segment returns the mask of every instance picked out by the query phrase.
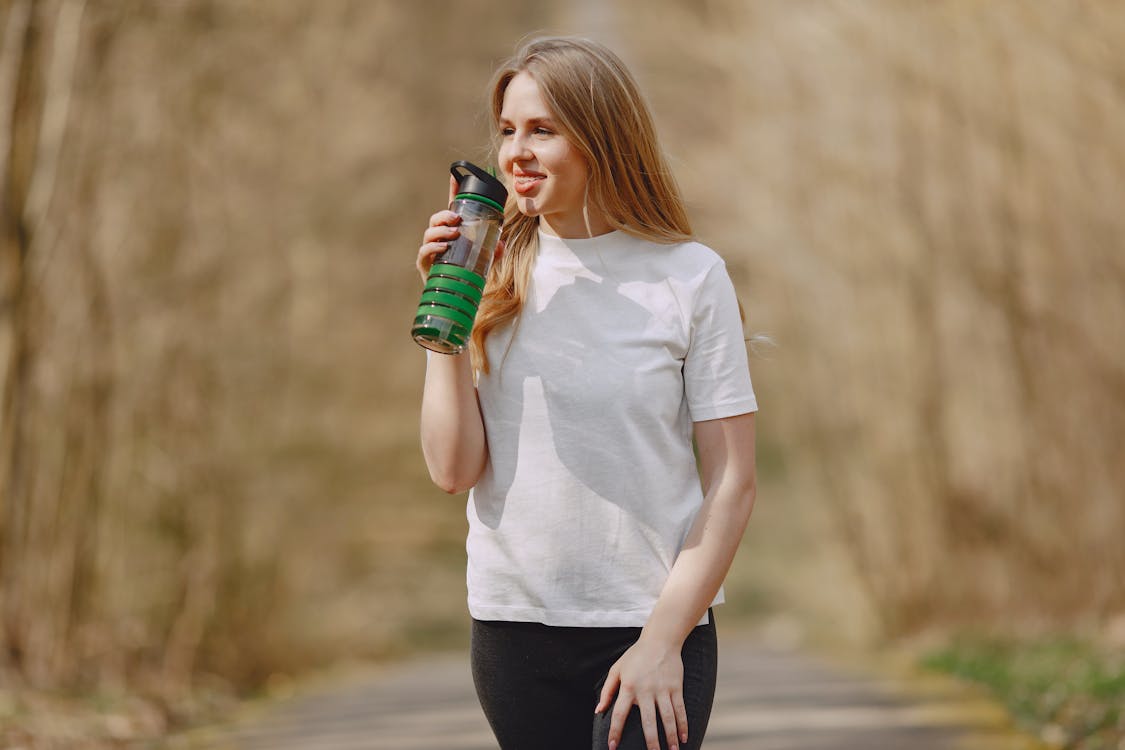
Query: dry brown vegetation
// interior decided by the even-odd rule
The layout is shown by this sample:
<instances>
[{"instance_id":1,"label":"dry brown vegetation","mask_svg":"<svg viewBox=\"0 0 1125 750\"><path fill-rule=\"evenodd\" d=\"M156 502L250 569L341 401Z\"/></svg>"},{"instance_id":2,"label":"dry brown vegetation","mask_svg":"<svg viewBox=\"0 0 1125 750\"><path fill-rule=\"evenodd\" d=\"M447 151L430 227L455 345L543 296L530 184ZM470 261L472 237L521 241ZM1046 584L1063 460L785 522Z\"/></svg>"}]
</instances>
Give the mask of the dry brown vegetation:
<instances>
[{"instance_id":1,"label":"dry brown vegetation","mask_svg":"<svg viewBox=\"0 0 1125 750\"><path fill-rule=\"evenodd\" d=\"M443 202L449 161L488 158L483 92L491 68L530 30L590 33L615 45L636 71L650 97L702 238L726 255L755 331L767 331L780 346L752 362L761 403L762 471L775 491L762 504L801 495L800 507L830 519L885 634L902 634L945 624L1090 628L1125 613L1125 346L1125 215L1120 210L1125 174L1125 9L1106 1L787 2L783 0L585 3L564 11L523 3L2 0L0 13L0 351L0 681L31 688L133 686L173 706L212 674L242 688L342 657L380 657L413 643L461 637L463 503L429 486L415 442L422 354L406 334L419 287L412 259L425 218Z\"/></svg>"},{"instance_id":2,"label":"dry brown vegetation","mask_svg":"<svg viewBox=\"0 0 1125 750\"><path fill-rule=\"evenodd\" d=\"M886 629L901 634L936 622L1074 624L1120 615L1125 604L1125 463L1118 460L1125 435L1125 271L1119 202L1125 182L1125 143L1115 123L1125 121L1125 60L1114 40L1125 38L1125 15L1104 3L945 3L731 4L742 10L717 25L760 35L734 35L714 47L713 69L733 59L722 90L731 137L721 137L708 174L746 187L724 194L740 229L715 223L722 247L737 249L753 306L783 345L760 379L775 418L768 422L793 473L818 475L812 491L835 519Z\"/></svg>"}]
</instances>

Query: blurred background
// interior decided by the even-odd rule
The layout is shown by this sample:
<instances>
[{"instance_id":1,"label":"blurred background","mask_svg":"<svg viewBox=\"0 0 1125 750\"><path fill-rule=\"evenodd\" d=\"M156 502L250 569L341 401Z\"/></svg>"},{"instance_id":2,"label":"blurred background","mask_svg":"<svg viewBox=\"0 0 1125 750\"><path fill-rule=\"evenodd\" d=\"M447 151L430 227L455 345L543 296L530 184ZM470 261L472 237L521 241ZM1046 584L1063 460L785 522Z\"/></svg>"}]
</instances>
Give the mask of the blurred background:
<instances>
[{"instance_id":1,"label":"blurred background","mask_svg":"<svg viewBox=\"0 0 1125 750\"><path fill-rule=\"evenodd\" d=\"M759 401L759 500L720 619L760 625L775 639L865 646L978 632L1021 637L1063 633L1119 649L1125 646L1125 109L1125 6L1109 0L942 0L928 3L758 0L418 1L371 0L0 0L0 721L24 692L143 696L149 732L191 719L208 693L243 695L342 661L465 645L464 497L445 495L428 481L416 434L425 354L407 334L421 287L413 262L428 215L444 206L451 160L491 161L485 106L489 73L528 33L581 33L612 45L646 90L701 239L725 256L754 332L776 341L750 359Z\"/></svg>"}]
</instances>

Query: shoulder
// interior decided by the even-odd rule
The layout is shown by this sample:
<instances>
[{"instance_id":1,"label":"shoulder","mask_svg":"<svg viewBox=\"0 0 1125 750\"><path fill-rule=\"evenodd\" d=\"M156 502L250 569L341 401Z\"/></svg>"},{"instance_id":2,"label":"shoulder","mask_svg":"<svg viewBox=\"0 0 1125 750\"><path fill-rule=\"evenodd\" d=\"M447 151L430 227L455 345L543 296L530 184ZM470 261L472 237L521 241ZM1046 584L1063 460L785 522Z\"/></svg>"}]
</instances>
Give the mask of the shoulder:
<instances>
[{"instance_id":1,"label":"shoulder","mask_svg":"<svg viewBox=\"0 0 1125 750\"><path fill-rule=\"evenodd\" d=\"M714 271L725 270L725 260L712 248L696 240L668 244L663 244L650 240L635 237L630 239L637 254L643 254L645 259L658 265L662 273L670 278L685 281L700 279Z\"/></svg>"},{"instance_id":2,"label":"shoulder","mask_svg":"<svg viewBox=\"0 0 1125 750\"><path fill-rule=\"evenodd\" d=\"M698 241L691 241L673 245L673 254L677 262L690 269L700 272L706 272L719 267L725 267L725 263L722 257L712 248Z\"/></svg>"}]
</instances>

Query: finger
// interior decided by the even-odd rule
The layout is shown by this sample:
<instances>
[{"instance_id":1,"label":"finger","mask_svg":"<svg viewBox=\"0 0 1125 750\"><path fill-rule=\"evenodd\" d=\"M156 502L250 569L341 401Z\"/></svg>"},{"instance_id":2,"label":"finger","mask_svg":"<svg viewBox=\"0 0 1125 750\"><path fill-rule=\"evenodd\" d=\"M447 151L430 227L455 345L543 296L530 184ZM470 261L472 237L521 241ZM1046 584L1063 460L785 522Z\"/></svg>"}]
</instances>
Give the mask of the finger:
<instances>
[{"instance_id":1,"label":"finger","mask_svg":"<svg viewBox=\"0 0 1125 750\"><path fill-rule=\"evenodd\" d=\"M678 750L677 731L677 720L671 699L668 695L663 695L657 700L657 705L661 722L669 750Z\"/></svg>"},{"instance_id":2,"label":"finger","mask_svg":"<svg viewBox=\"0 0 1125 750\"><path fill-rule=\"evenodd\" d=\"M493 262L497 261L502 256L504 249L505 245L503 241L499 239L494 253L494 257Z\"/></svg>"},{"instance_id":3,"label":"finger","mask_svg":"<svg viewBox=\"0 0 1125 750\"><path fill-rule=\"evenodd\" d=\"M659 740L655 707L652 700L640 700L638 703L640 709L641 723L644 737L648 750L659 750Z\"/></svg>"},{"instance_id":4,"label":"finger","mask_svg":"<svg viewBox=\"0 0 1125 750\"><path fill-rule=\"evenodd\" d=\"M675 722L678 729L680 742L687 743L688 739L688 719L682 689L673 693L672 700L672 704L675 716Z\"/></svg>"},{"instance_id":5,"label":"finger","mask_svg":"<svg viewBox=\"0 0 1125 750\"><path fill-rule=\"evenodd\" d=\"M442 242L424 244L419 250L416 262L416 267L425 279L437 256L444 252L448 249L448 243Z\"/></svg>"},{"instance_id":6,"label":"finger","mask_svg":"<svg viewBox=\"0 0 1125 750\"><path fill-rule=\"evenodd\" d=\"M611 717L610 729L607 736L609 750L615 750L621 738L625 722L633 705L632 695L622 688L617 697Z\"/></svg>"},{"instance_id":7,"label":"finger","mask_svg":"<svg viewBox=\"0 0 1125 750\"><path fill-rule=\"evenodd\" d=\"M456 226L440 225L427 228L423 234L423 243L435 242L441 240L449 240L455 238L460 235L460 231Z\"/></svg>"},{"instance_id":8,"label":"finger","mask_svg":"<svg viewBox=\"0 0 1125 750\"><path fill-rule=\"evenodd\" d=\"M451 204L454 200L458 190L458 182L451 174L450 178L449 197L449 203Z\"/></svg>"},{"instance_id":9,"label":"finger","mask_svg":"<svg viewBox=\"0 0 1125 750\"><path fill-rule=\"evenodd\" d=\"M600 713L608 708L615 692L616 691L619 679L615 669L611 669L607 676L600 694L599 702L595 708L595 713Z\"/></svg>"},{"instance_id":10,"label":"finger","mask_svg":"<svg viewBox=\"0 0 1125 750\"><path fill-rule=\"evenodd\" d=\"M429 227L442 226L455 226L461 222L461 216L450 210L443 210L435 213L429 218Z\"/></svg>"}]
</instances>

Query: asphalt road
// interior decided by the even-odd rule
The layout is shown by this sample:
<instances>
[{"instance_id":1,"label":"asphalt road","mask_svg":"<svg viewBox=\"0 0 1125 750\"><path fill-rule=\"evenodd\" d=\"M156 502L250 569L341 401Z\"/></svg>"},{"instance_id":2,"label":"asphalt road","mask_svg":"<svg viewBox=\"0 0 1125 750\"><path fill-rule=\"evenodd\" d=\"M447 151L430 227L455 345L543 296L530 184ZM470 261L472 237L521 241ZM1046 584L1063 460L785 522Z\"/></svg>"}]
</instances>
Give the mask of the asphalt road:
<instances>
[{"instance_id":1,"label":"asphalt road","mask_svg":"<svg viewBox=\"0 0 1125 750\"><path fill-rule=\"evenodd\" d=\"M849 668L798 652L772 650L755 641L724 638L721 643L718 695L704 746L708 750L955 750L1012 750L1033 747L1025 740L1005 730L1006 718L996 707L952 683L926 684L879 677L872 670ZM378 674L315 690L265 708L205 740L181 741L169 747L216 750L493 750L497 747L474 696L466 654L449 654L397 664Z\"/></svg>"}]
</instances>

